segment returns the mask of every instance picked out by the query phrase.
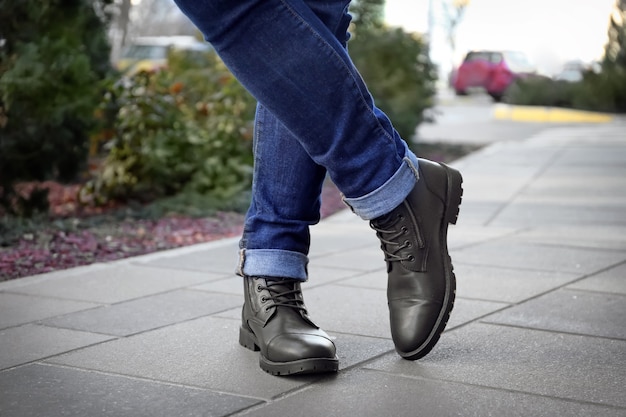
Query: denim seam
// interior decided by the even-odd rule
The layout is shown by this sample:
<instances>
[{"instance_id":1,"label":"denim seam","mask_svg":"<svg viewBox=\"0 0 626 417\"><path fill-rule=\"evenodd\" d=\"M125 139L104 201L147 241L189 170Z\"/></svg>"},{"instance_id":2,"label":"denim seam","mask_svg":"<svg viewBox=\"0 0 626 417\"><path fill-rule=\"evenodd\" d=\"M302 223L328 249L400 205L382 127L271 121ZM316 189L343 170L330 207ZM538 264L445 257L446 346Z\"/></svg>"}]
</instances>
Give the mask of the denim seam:
<instances>
[{"instance_id":1,"label":"denim seam","mask_svg":"<svg viewBox=\"0 0 626 417\"><path fill-rule=\"evenodd\" d=\"M258 276L296 279L304 281L308 280L308 257L304 254L298 252L279 249L248 249L242 248L239 252L239 264L236 270L237 275L244 276Z\"/></svg>"}]
</instances>

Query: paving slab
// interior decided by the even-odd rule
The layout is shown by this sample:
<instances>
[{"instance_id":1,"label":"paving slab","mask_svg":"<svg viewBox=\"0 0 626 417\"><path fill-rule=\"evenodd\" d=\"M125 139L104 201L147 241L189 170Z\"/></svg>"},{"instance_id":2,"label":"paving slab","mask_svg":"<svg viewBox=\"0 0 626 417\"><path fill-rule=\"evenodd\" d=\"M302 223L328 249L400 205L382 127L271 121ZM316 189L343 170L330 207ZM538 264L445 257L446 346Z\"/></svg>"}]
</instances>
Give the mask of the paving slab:
<instances>
[{"instance_id":1,"label":"paving slab","mask_svg":"<svg viewBox=\"0 0 626 417\"><path fill-rule=\"evenodd\" d=\"M550 142L544 138L553 138L553 130L543 130L540 134L526 138L522 147L519 143L503 141L493 144L469 155L454 164L473 174L494 173L507 173L525 171L534 171L539 172L543 167L551 165L557 155L561 154L566 143ZM567 137L571 138L571 133L566 133ZM536 151L541 148L541 152Z\"/></svg>"},{"instance_id":2,"label":"paving slab","mask_svg":"<svg viewBox=\"0 0 626 417\"><path fill-rule=\"evenodd\" d=\"M241 305L242 298L234 295L217 294L183 289L141 298L130 301L70 314L42 321L44 325L120 336L125 336L208 315Z\"/></svg>"},{"instance_id":3,"label":"paving slab","mask_svg":"<svg viewBox=\"0 0 626 417\"><path fill-rule=\"evenodd\" d=\"M462 326L500 310L509 306L509 304L489 301L467 299L457 296L454 305L450 318L446 326L446 332L457 327Z\"/></svg>"},{"instance_id":4,"label":"paving slab","mask_svg":"<svg viewBox=\"0 0 626 417\"><path fill-rule=\"evenodd\" d=\"M538 243L554 245L561 245L566 244L570 247L576 247L602 249L626 250L626 225L600 225L596 224L590 225L585 225L578 224L574 225L543 225L538 228L520 230L514 237L518 240L533 243Z\"/></svg>"},{"instance_id":5,"label":"paving slab","mask_svg":"<svg viewBox=\"0 0 626 417\"><path fill-rule=\"evenodd\" d=\"M363 272L356 268L343 267L339 268L331 267L327 267L322 265L318 265L316 261L312 260L309 264L308 270L309 274L309 278L303 285L303 290L317 287L336 283L340 283L348 279L355 277L360 276ZM380 266L384 268L384 262L381 257L381 264Z\"/></svg>"},{"instance_id":6,"label":"paving slab","mask_svg":"<svg viewBox=\"0 0 626 417\"><path fill-rule=\"evenodd\" d=\"M92 416L135 416L139 417L204 416L225 416L259 403L259 400L226 394L190 387L185 387L139 379L47 365L33 364L0 373L0 415L8 417L73 416L77 417Z\"/></svg>"},{"instance_id":7,"label":"paving slab","mask_svg":"<svg viewBox=\"0 0 626 417\"><path fill-rule=\"evenodd\" d=\"M569 285L568 288L582 290L584 290L626 295L626 262L613 268L601 272L597 274Z\"/></svg>"},{"instance_id":8,"label":"paving slab","mask_svg":"<svg viewBox=\"0 0 626 417\"><path fill-rule=\"evenodd\" d=\"M626 341L550 332L497 325L474 323L446 333L428 356L410 363L393 355L387 355L367 365L369 368L400 375L457 382L558 398L626 408L626 400L623 389L626 383Z\"/></svg>"},{"instance_id":9,"label":"paving slab","mask_svg":"<svg viewBox=\"0 0 626 417\"><path fill-rule=\"evenodd\" d=\"M570 164L557 164L549 166L541 173L546 177L557 176L568 176L574 185L577 179L585 180L589 178L609 178L612 183L615 179L619 179L624 172L624 166L620 164L610 164L601 163L587 164L583 162ZM601 187L604 185L600 184L598 185ZM619 182L617 185L620 186Z\"/></svg>"},{"instance_id":10,"label":"paving slab","mask_svg":"<svg viewBox=\"0 0 626 417\"><path fill-rule=\"evenodd\" d=\"M602 205L596 204L576 203L561 201L557 204L539 203L525 203L521 201L514 205L504 207L490 224L496 226L524 226L540 228L545 226L578 224L587 225L598 225L607 226L614 225L622 227L626 225L626 215L622 204L608 204Z\"/></svg>"},{"instance_id":11,"label":"paving slab","mask_svg":"<svg viewBox=\"0 0 626 417\"><path fill-rule=\"evenodd\" d=\"M485 321L491 323L578 334L621 339L626 340L626 296L603 293L595 293L577 290L564 289L552 292L512 307L500 312L489 316Z\"/></svg>"},{"instance_id":12,"label":"paving slab","mask_svg":"<svg viewBox=\"0 0 626 417\"><path fill-rule=\"evenodd\" d=\"M370 226L368 222L362 220L347 209L324 220L319 224L311 227L311 233L312 237L309 258L314 259L326 255L353 249L365 248L373 246L378 247L379 243L376 237L375 232Z\"/></svg>"},{"instance_id":13,"label":"paving slab","mask_svg":"<svg viewBox=\"0 0 626 417\"><path fill-rule=\"evenodd\" d=\"M0 292L0 329L19 325L73 312L89 309L100 306L100 304L66 300L44 297L38 297L27 295L7 293Z\"/></svg>"},{"instance_id":14,"label":"paving slab","mask_svg":"<svg viewBox=\"0 0 626 417\"><path fill-rule=\"evenodd\" d=\"M189 288L199 291L204 291L222 294L226 294L239 295L241 302L243 302L243 288L242 277L238 276L232 273L230 276L217 280L207 283L195 286Z\"/></svg>"},{"instance_id":15,"label":"paving slab","mask_svg":"<svg viewBox=\"0 0 626 417\"><path fill-rule=\"evenodd\" d=\"M347 415L371 417L387 416L404 417L427 416L437 417L460 416L517 416L521 417L534 416L538 417L567 416L623 416L626 409L553 398L506 390L493 389L480 386L391 374L369 370L355 370L324 381L312 387L298 391L261 407L254 407L239 415L255 417L291 416L295 417L318 416L340 416Z\"/></svg>"},{"instance_id":16,"label":"paving slab","mask_svg":"<svg viewBox=\"0 0 626 417\"><path fill-rule=\"evenodd\" d=\"M622 141L615 144L611 141L596 134L595 138L597 141L596 146L589 146L584 142L577 146L576 142L572 143L565 147L554 165L559 166L567 165L577 167L593 165L604 168L611 166L619 166L624 167L624 161L626 161L626 150L623 145L624 136L621 137Z\"/></svg>"},{"instance_id":17,"label":"paving slab","mask_svg":"<svg viewBox=\"0 0 626 417\"><path fill-rule=\"evenodd\" d=\"M458 221L459 225L468 226L483 226L489 223L489 221L499 213L506 204L506 201L493 201L486 198L484 199L469 201L463 201L462 208ZM454 230L453 226L450 230Z\"/></svg>"},{"instance_id":18,"label":"paving slab","mask_svg":"<svg viewBox=\"0 0 626 417\"><path fill-rule=\"evenodd\" d=\"M362 274L362 272L354 269L340 269L320 266L315 263L311 263L308 269L309 273L309 279L301 285L306 295L309 288L340 282ZM196 290L228 294L236 294L243 298L243 288L242 277L232 274L231 276L218 280L196 286L189 287Z\"/></svg>"},{"instance_id":19,"label":"paving slab","mask_svg":"<svg viewBox=\"0 0 626 417\"><path fill-rule=\"evenodd\" d=\"M562 126L551 129L546 129L524 140L529 144L535 144L539 145L546 144L565 144L569 146L580 144L592 145L592 148L601 144L624 143L624 138L623 129L626 125L625 120L622 118L613 123L600 125L595 124L591 125Z\"/></svg>"},{"instance_id":20,"label":"paving slab","mask_svg":"<svg viewBox=\"0 0 626 417\"><path fill-rule=\"evenodd\" d=\"M505 303L516 303L564 285L580 278L581 274L543 271L479 265L472 265L456 262L454 254L452 255L456 280L456 297ZM384 270L360 275L356 277L341 281L340 285L386 290L387 286L387 281Z\"/></svg>"},{"instance_id":21,"label":"paving slab","mask_svg":"<svg viewBox=\"0 0 626 417\"><path fill-rule=\"evenodd\" d=\"M463 209L463 216L457 225L448 228L448 249L453 252L460 248L475 244L510 236L514 236L520 233L523 229L507 227L497 228L499 227L486 227L482 224L474 224L466 221L465 214L465 210ZM453 264L455 260L453 256ZM486 216L480 215L484 218Z\"/></svg>"},{"instance_id":22,"label":"paving slab","mask_svg":"<svg viewBox=\"0 0 626 417\"><path fill-rule=\"evenodd\" d=\"M381 267L380 269L373 271L364 273L362 272L357 276L340 281L340 285L344 287L352 287L364 289L371 289L383 291L387 291L387 276L385 267ZM348 295L350 290L345 290Z\"/></svg>"},{"instance_id":23,"label":"paving slab","mask_svg":"<svg viewBox=\"0 0 626 417\"><path fill-rule=\"evenodd\" d=\"M223 275L234 273L237 266L238 258L238 244L236 239L229 239L221 242L218 246L217 242L210 242L214 245L205 245L191 248L184 252L171 254L166 252L159 256L153 256L149 258L139 259L135 261L153 267L160 267L171 268L177 271L193 271L204 272Z\"/></svg>"},{"instance_id":24,"label":"paving slab","mask_svg":"<svg viewBox=\"0 0 626 417\"><path fill-rule=\"evenodd\" d=\"M581 274L590 274L614 265L626 260L626 253L622 251L602 250L597 249L524 243L506 239L492 241L459 250L454 253L454 261L474 265L482 265L522 269L572 273Z\"/></svg>"},{"instance_id":25,"label":"paving slab","mask_svg":"<svg viewBox=\"0 0 626 417\"><path fill-rule=\"evenodd\" d=\"M312 381L312 378L276 378L262 371L258 364L258 354L238 346L238 332L240 323L233 320L220 319L207 317L113 341L48 359L47 362L57 364L149 379L159 381L216 390L252 397L268 399Z\"/></svg>"},{"instance_id":26,"label":"paving slab","mask_svg":"<svg viewBox=\"0 0 626 417\"><path fill-rule=\"evenodd\" d=\"M454 266L457 278L457 296L483 300L488 300L506 303L517 303L562 286L579 278L580 274L563 272L517 269L502 267L496 267L480 265L472 265L456 262Z\"/></svg>"},{"instance_id":27,"label":"paving slab","mask_svg":"<svg viewBox=\"0 0 626 417\"><path fill-rule=\"evenodd\" d=\"M249 397L270 399L316 380L318 376L298 376L290 378L277 378L262 371L258 365L259 354L239 346L238 337L240 321L220 318L205 317L147 332L50 358L45 362L56 364L144 378L165 382L216 390ZM340 355L340 365L343 369L387 352L392 348L388 340L347 335L335 335Z\"/></svg>"},{"instance_id":28,"label":"paving slab","mask_svg":"<svg viewBox=\"0 0 626 417\"><path fill-rule=\"evenodd\" d=\"M109 263L94 263L92 264L79 266L72 268L43 273L6 281L0 281L0 291L10 291L14 289L48 281L63 277L73 276L77 276L90 273L97 271L107 270L111 267Z\"/></svg>"},{"instance_id":29,"label":"paving slab","mask_svg":"<svg viewBox=\"0 0 626 417\"><path fill-rule=\"evenodd\" d=\"M316 258L315 263L320 266L342 269L355 270L363 272L377 270L385 267L384 259L384 255L378 244L366 247L337 252Z\"/></svg>"},{"instance_id":30,"label":"paving slab","mask_svg":"<svg viewBox=\"0 0 626 417\"><path fill-rule=\"evenodd\" d=\"M463 202L462 206L465 210L465 203L482 202L508 202L518 194L521 189L523 189L534 176L535 172L533 171L517 177L504 176L500 173L496 172L490 172L483 175L474 175L464 178L463 185Z\"/></svg>"},{"instance_id":31,"label":"paving slab","mask_svg":"<svg viewBox=\"0 0 626 417\"><path fill-rule=\"evenodd\" d=\"M142 297L209 281L216 278L204 273L181 270L173 270L136 265L126 261L109 264L108 268L84 269L77 273L60 272L53 275L50 279L43 280L6 290L16 293L60 298L70 300L86 301L96 303L110 304Z\"/></svg>"},{"instance_id":32,"label":"paving slab","mask_svg":"<svg viewBox=\"0 0 626 417\"><path fill-rule=\"evenodd\" d=\"M578 175L574 172L561 173L549 172L544 172L542 176L535 179L528 186L524 188L523 195L529 198L534 197L541 201L562 201L566 204L573 201L580 202L584 202L590 205L601 204L605 199L608 201L614 201L618 204L623 204L626 196L626 184L623 178L616 177L615 173L603 171L594 175L587 173L584 176Z\"/></svg>"},{"instance_id":33,"label":"paving slab","mask_svg":"<svg viewBox=\"0 0 626 417\"><path fill-rule=\"evenodd\" d=\"M0 370L34 361L112 339L110 336L71 330L54 328L33 324L22 325L0 331Z\"/></svg>"}]
</instances>

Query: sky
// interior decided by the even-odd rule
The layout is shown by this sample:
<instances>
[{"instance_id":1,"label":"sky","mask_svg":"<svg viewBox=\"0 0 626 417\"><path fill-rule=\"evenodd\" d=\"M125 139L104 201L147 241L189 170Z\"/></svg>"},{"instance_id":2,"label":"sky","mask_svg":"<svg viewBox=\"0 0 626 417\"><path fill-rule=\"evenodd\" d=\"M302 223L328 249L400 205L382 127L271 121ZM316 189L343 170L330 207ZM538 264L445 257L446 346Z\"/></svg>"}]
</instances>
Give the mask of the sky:
<instances>
[{"instance_id":1,"label":"sky","mask_svg":"<svg viewBox=\"0 0 626 417\"><path fill-rule=\"evenodd\" d=\"M457 51L454 61L460 61L466 52L473 49L496 49L519 50L525 52L541 72L552 75L558 71L565 61L579 59L587 62L601 58L606 41L609 18L616 0L470 0L463 19L457 29ZM401 26L410 31L426 32L428 25L428 0L386 0L386 20L390 25Z\"/></svg>"}]
</instances>

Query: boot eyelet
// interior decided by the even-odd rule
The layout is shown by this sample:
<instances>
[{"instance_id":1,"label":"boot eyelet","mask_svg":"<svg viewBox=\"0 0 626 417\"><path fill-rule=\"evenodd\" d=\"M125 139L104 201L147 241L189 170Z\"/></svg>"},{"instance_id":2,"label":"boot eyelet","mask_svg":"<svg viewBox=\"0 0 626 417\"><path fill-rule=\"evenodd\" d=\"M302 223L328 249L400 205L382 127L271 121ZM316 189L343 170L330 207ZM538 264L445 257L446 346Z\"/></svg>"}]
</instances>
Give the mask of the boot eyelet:
<instances>
[{"instance_id":1,"label":"boot eyelet","mask_svg":"<svg viewBox=\"0 0 626 417\"><path fill-rule=\"evenodd\" d=\"M404 246L405 248L409 248L412 247L412 243L411 242L407 240L407 241L404 242Z\"/></svg>"},{"instance_id":2,"label":"boot eyelet","mask_svg":"<svg viewBox=\"0 0 626 417\"><path fill-rule=\"evenodd\" d=\"M262 290L262 289L261 285L257 285L256 290L258 291L256 292L261 292Z\"/></svg>"},{"instance_id":3,"label":"boot eyelet","mask_svg":"<svg viewBox=\"0 0 626 417\"><path fill-rule=\"evenodd\" d=\"M264 303L268 300L267 299L264 295L262 298L261 296L261 302Z\"/></svg>"},{"instance_id":4,"label":"boot eyelet","mask_svg":"<svg viewBox=\"0 0 626 417\"><path fill-rule=\"evenodd\" d=\"M415 257L412 255L411 254L408 258L409 263L410 262L414 262L415 261Z\"/></svg>"},{"instance_id":5,"label":"boot eyelet","mask_svg":"<svg viewBox=\"0 0 626 417\"><path fill-rule=\"evenodd\" d=\"M401 229L402 233L404 234L408 234L408 228L404 226Z\"/></svg>"}]
</instances>

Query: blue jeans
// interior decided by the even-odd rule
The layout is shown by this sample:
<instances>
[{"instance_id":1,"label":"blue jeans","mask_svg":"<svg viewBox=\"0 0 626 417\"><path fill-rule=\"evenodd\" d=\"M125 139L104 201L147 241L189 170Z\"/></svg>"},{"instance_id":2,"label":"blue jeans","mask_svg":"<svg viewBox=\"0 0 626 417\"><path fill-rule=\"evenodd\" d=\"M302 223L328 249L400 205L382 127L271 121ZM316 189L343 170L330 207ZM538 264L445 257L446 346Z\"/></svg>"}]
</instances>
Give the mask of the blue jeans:
<instances>
[{"instance_id":1,"label":"blue jeans","mask_svg":"<svg viewBox=\"0 0 626 417\"><path fill-rule=\"evenodd\" d=\"M258 101L255 125L254 149L255 161L252 200L246 219L242 238L238 274L248 276L281 277L306 280L310 239L309 227L320 220L320 192L327 173L341 192L346 203L361 219L370 220L390 212L406 198L418 178L417 158L398 134L385 114L376 107L368 90L347 52L349 16L348 11L349 0L175 0L179 7L201 31L234 75Z\"/></svg>"}]
</instances>

